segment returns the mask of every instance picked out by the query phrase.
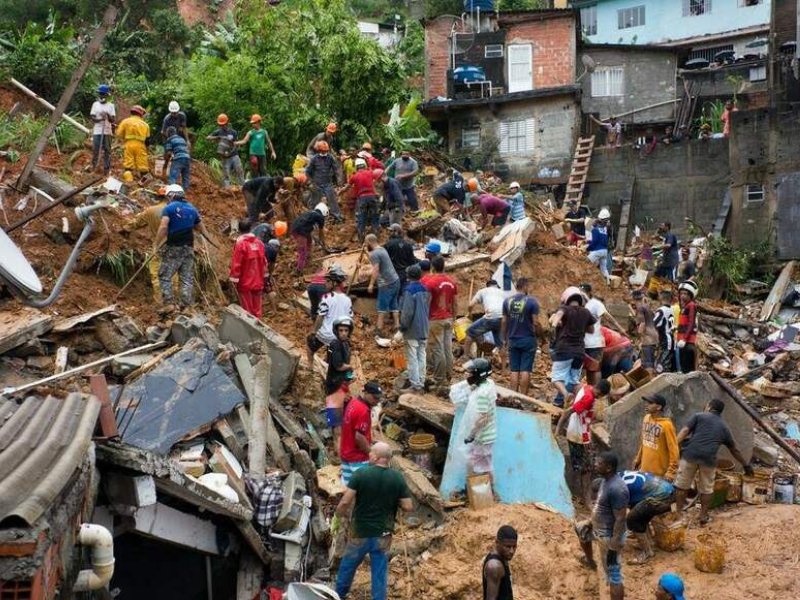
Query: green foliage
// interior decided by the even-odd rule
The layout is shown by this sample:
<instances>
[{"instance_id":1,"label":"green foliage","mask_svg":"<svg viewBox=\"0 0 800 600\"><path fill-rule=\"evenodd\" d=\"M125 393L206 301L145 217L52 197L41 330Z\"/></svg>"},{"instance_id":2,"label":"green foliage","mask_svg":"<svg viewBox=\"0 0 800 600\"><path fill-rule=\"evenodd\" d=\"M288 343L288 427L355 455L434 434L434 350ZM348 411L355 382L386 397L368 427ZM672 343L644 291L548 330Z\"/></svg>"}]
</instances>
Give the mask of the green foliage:
<instances>
[{"instance_id":1,"label":"green foliage","mask_svg":"<svg viewBox=\"0 0 800 600\"><path fill-rule=\"evenodd\" d=\"M699 119L699 124L709 123L712 129L712 133L722 133L724 125L721 118L722 114L725 109L724 102L719 100L704 102L701 115Z\"/></svg>"},{"instance_id":2,"label":"green foliage","mask_svg":"<svg viewBox=\"0 0 800 600\"><path fill-rule=\"evenodd\" d=\"M548 8L548 2L545 0L497 0L496 5L500 11L527 10L541 9Z\"/></svg>"},{"instance_id":3,"label":"green foliage","mask_svg":"<svg viewBox=\"0 0 800 600\"><path fill-rule=\"evenodd\" d=\"M29 113L21 113L9 119L8 115L0 112L0 149L12 149L18 152L26 153L32 150L39 136L49 122L47 117L36 117ZM60 150L65 151L81 147L86 138L85 134L70 124L63 121L56 127L54 135Z\"/></svg>"},{"instance_id":4,"label":"green foliage","mask_svg":"<svg viewBox=\"0 0 800 600\"><path fill-rule=\"evenodd\" d=\"M381 139L392 148L398 151L415 147L435 145L438 141L438 135L433 132L428 121L417 109L422 99L418 96L413 96L401 115L399 104L392 108L389 124L385 125Z\"/></svg>"},{"instance_id":5,"label":"green foliage","mask_svg":"<svg viewBox=\"0 0 800 600\"><path fill-rule=\"evenodd\" d=\"M724 237L711 237L708 242L710 272L713 279L720 281L725 285L728 293L732 294L736 285L740 285L751 279L763 276L761 270L774 256L774 249L772 243L772 236L768 235L763 241L747 247L735 248L729 239Z\"/></svg>"},{"instance_id":6,"label":"green foliage","mask_svg":"<svg viewBox=\"0 0 800 600\"><path fill-rule=\"evenodd\" d=\"M419 76L424 74L425 61L424 56L424 30L418 21L410 21L406 23L406 30L405 35L400 41L397 48L398 58L403 63L405 71L409 76Z\"/></svg>"},{"instance_id":7,"label":"green foliage","mask_svg":"<svg viewBox=\"0 0 800 600\"><path fill-rule=\"evenodd\" d=\"M116 253L105 253L96 259L96 268L98 274L103 271L109 272L116 284L120 286L125 285L141 261L136 252L132 250L123 250Z\"/></svg>"},{"instance_id":8,"label":"green foliage","mask_svg":"<svg viewBox=\"0 0 800 600\"><path fill-rule=\"evenodd\" d=\"M424 12L426 19L434 18L443 15L460 15L463 11L463 0L424 0Z\"/></svg>"}]
</instances>

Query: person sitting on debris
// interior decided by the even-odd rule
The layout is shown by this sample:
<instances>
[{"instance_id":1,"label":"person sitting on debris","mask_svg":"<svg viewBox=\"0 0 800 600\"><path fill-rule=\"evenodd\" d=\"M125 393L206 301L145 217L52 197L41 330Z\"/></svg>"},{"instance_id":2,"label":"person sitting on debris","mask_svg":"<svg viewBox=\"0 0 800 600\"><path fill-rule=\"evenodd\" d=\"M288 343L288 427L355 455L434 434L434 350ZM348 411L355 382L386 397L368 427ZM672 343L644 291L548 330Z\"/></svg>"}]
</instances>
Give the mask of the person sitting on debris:
<instances>
[{"instance_id":1,"label":"person sitting on debris","mask_svg":"<svg viewBox=\"0 0 800 600\"><path fill-rule=\"evenodd\" d=\"M336 337L327 347L327 361L328 365L324 384L326 393L326 415L327 423L332 432L334 452L338 454L340 443L340 437L345 399L349 394L349 383L354 377L351 361L351 347L350 340L354 326L352 318L348 316L343 316L334 320L333 329Z\"/></svg>"},{"instance_id":2,"label":"person sitting on debris","mask_svg":"<svg viewBox=\"0 0 800 600\"><path fill-rule=\"evenodd\" d=\"M586 238L586 219L591 216L591 212L588 207L578 202L577 199L571 199L566 202L567 210L564 221L569 224L570 230L566 236L567 242L571 245L576 245Z\"/></svg>"},{"instance_id":3,"label":"person sitting on debris","mask_svg":"<svg viewBox=\"0 0 800 600\"><path fill-rule=\"evenodd\" d=\"M677 273L676 280L679 284L692 279L696 276L696 266L690 257L690 250L687 246L680 249L680 260L677 266Z\"/></svg>"},{"instance_id":4,"label":"person sitting on debris","mask_svg":"<svg viewBox=\"0 0 800 600\"><path fill-rule=\"evenodd\" d=\"M436 255L431 262L433 273L425 276L420 281L431 293L429 340L430 359L433 377L440 393L445 391L452 377L453 363L452 343L453 329L453 320L456 314L456 304L458 289L456 281L445 273L445 259L440 255Z\"/></svg>"},{"instance_id":5,"label":"person sitting on debris","mask_svg":"<svg viewBox=\"0 0 800 600\"><path fill-rule=\"evenodd\" d=\"M159 272L159 279L162 297L165 304L164 311L168 312L174 308L174 301L172 285L172 279L176 272L179 277L181 306L187 307L193 304L194 290L194 230L198 229L203 236L211 243L208 233L198 211L185 197L183 189L177 183L166 187L167 198L169 202L162 212L162 218L156 238L156 248L164 244L161 250L161 266Z\"/></svg>"},{"instance_id":6,"label":"person sitting on debris","mask_svg":"<svg viewBox=\"0 0 800 600\"><path fill-rule=\"evenodd\" d=\"M629 564L642 565L655 556L652 539L649 533L650 522L657 516L670 512L675 495L675 487L667 480L653 474L634 470L622 472L622 478L629 492L629 509L626 521L627 528L637 542L640 550L639 555L629 560Z\"/></svg>"},{"instance_id":7,"label":"person sitting on debris","mask_svg":"<svg viewBox=\"0 0 800 600\"><path fill-rule=\"evenodd\" d=\"M501 338L505 343L507 349L510 374L510 386L513 391L527 395L529 386L530 375L533 369L537 347L537 342L535 321L540 309L537 299L529 295L530 281L527 277L521 277L516 281L517 293L503 301L502 307Z\"/></svg>"},{"instance_id":8,"label":"person sitting on debris","mask_svg":"<svg viewBox=\"0 0 800 600\"><path fill-rule=\"evenodd\" d=\"M662 477L668 481L674 481L677 472L680 450L677 441L675 427L671 419L662 414L666 405L665 396L658 394L643 397L646 413L643 419L639 449L633 463L634 470L639 470Z\"/></svg>"},{"instance_id":9,"label":"person sitting on debris","mask_svg":"<svg viewBox=\"0 0 800 600\"><path fill-rule=\"evenodd\" d=\"M244 196L247 213L250 219L257 219L259 215L263 213L267 219L274 218L275 214L273 206L275 202L276 194L284 187L284 177L279 177L264 176L262 177L254 177L245 182L241 189Z\"/></svg>"},{"instance_id":10,"label":"person sitting on debris","mask_svg":"<svg viewBox=\"0 0 800 600\"><path fill-rule=\"evenodd\" d=\"M371 582L371 599L376 600L386 600L388 583L389 555L398 506L404 513L414 510L411 495L402 474L389 466L393 451L386 443L378 442L369 450L369 465L355 473L349 483L336 509L336 516L344 520L352 511L352 536L347 544L337 573L336 592L341 600L346 600L357 569L368 554L370 558Z\"/></svg>"},{"instance_id":11,"label":"person sitting on debris","mask_svg":"<svg viewBox=\"0 0 800 600\"><path fill-rule=\"evenodd\" d=\"M704 412L693 415L678 434L677 441L680 446L688 437L688 442L684 445L675 481L677 489L676 504L679 511L684 510L688 492L696 481L701 505L699 521L700 525L705 525L709 520L708 513L712 497L716 475L717 456L720 446L725 444L733 458L743 465L745 474L752 476L754 470L738 449L728 426L721 416L725 408L725 402L713 397L706 405Z\"/></svg>"},{"instance_id":12,"label":"person sitting on debris","mask_svg":"<svg viewBox=\"0 0 800 600\"><path fill-rule=\"evenodd\" d=\"M662 144L666 145L670 145L680 143L682 137L679 133L675 133L673 126L667 126L665 129L665 134L660 140Z\"/></svg>"},{"instance_id":13,"label":"person sitting on debris","mask_svg":"<svg viewBox=\"0 0 800 600\"><path fill-rule=\"evenodd\" d=\"M369 261L372 266L368 289L369 295L374 292L376 281L378 286L377 297L377 324L375 332L376 337L385 338L386 336L383 329L386 313L391 313L395 332L400 326L398 299L400 288L400 279L385 248L381 247L375 234L368 234L365 239L365 243L369 252Z\"/></svg>"},{"instance_id":14,"label":"person sitting on debris","mask_svg":"<svg viewBox=\"0 0 800 600\"><path fill-rule=\"evenodd\" d=\"M254 178L266 175L266 147L269 146L272 160L276 160L276 155L271 138L267 130L262 127L262 117L258 114L253 114L250 119L251 128L242 140L235 142L235 146L243 146L248 145L249 165L251 176Z\"/></svg>"},{"instance_id":15,"label":"person sitting on debris","mask_svg":"<svg viewBox=\"0 0 800 600\"><path fill-rule=\"evenodd\" d=\"M103 174L107 176L110 170L111 162L111 147L116 117L115 105L107 100L111 91L108 85L103 84L98 87L98 99L91 105L90 118L94 124L92 132L92 171L96 171L98 167L101 148L103 153Z\"/></svg>"},{"instance_id":16,"label":"person sitting on debris","mask_svg":"<svg viewBox=\"0 0 800 600\"><path fill-rule=\"evenodd\" d=\"M346 279L346 273L337 265L328 270L326 277L332 284L332 291L325 295L320 302L314 327L314 332L307 337L307 355L309 367L313 368L313 356L323 346L327 347L336 337L333 328L333 324L339 317L352 317L352 302L349 296L345 293L344 286Z\"/></svg>"},{"instance_id":17,"label":"person sitting on debris","mask_svg":"<svg viewBox=\"0 0 800 600\"><path fill-rule=\"evenodd\" d=\"M601 377L607 378L616 373L624 373L630 371L633 367L633 346L631 340L623 334L614 331L608 328L601 326L600 330L604 340L603 354L601 364Z\"/></svg>"},{"instance_id":18,"label":"person sitting on debris","mask_svg":"<svg viewBox=\"0 0 800 600\"><path fill-rule=\"evenodd\" d=\"M338 195L335 187L344 183L342 170L340 162L330 152L330 145L324 141L317 142L316 154L310 160L305 172L306 176L313 184L310 203L320 203L324 196L336 223L344 222L338 202Z\"/></svg>"},{"instance_id":19,"label":"person sitting on debris","mask_svg":"<svg viewBox=\"0 0 800 600\"><path fill-rule=\"evenodd\" d=\"M588 244L587 248L589 261L598 266L607 284L610 284L610 274L608 264L609 249L611 245L611 232L609 224L610 212L608 209L604 208L599 211L598 216L587 236L587 240Z\"/></svg>"},{"instance_id":20,"label":"person sitting on debris","mask_svg":"<svg viewBox=\"0 0 800 600\"><path fill-rule=\"evenodd\" d=\"M580 380L585 351L585 333L592 333L597 325L595 317L585 308L586 298L579 288L573 286L566 289L561 295L561 307L550 317L550 325L555 329L551 354L553 359L552 363L551 380L557 391L553 404L559 407L563 406L565 400L572 395L575 387Z\"/></svg>"},{"instance_id":21,"label":"person sitting on debris","mask_svg":"<svg viewBox=\"0 0 800 600\"><path fill-rule=\"evenodd\" d=\"M594 407L596 401L608 395L611 388L609 381L602 378L596 385L585 384L581 385L572 404L562 413L556 428L556 434L566 436L568 444L571 467L578 478L584 506L588 508L592 505L592 499L593 445L590 427L594 419Z\"/></svg>"},{"instance_id":22,"label":"person sitting on debris","mask_svg":"<svg viewBox=\"0 0 800 600\"><path fill-rule=\"evenodd\" d=\"M217 140L217 154L221 163L223 175L223 187L228 189L232 176L235 185L242 185L244 182L244 175L242 163L235 144L238 135L237 131L229 127L229 119L227 115L223 113L218 115L217 119L217 123L219 127L205 138L210 141Z\"/></svg>"},{"instance_id":23,"label":"person sitting on debris","mask_svg":"<svg viewBox=\"0 0 800 600\"><path fill-rule=\"evenodd\" d=\"M513 600L512 578L509 563L513 558L516 552L518 540L518 533L511 525L502 525L497 532L494 551L490 552L484 559L482 567L482 576L483 600Z\"/></svg>"},{"instance_id":24,"label":"person sitting on debris","mask_svg":"<svg viewBox=\"0 0 800 600\"><path fill-rule=\"evenodd\" d=\"M391 177L384 171L380 178L383 184L383 194L389 225L397 224L401 224L404 211L404 198L400 184L397 180Z\"/></svg>"},{"instance_id":25,"label":"person sitting on debris","mask_svg":"<svg viewBox=\"0 0 800 600\"><path fill-rule=\"evenodd\" d=\"M326 127L325 131L319 133L313 137L307 146L306 151L306 156L310 159L317 153L317 144L322 141L326 142L331 150L334 148L334 139L338 129L336 122L329 122Z\"/></svg>"},{"instance_id":26,"label":"person sitting on debris","mask_svg":"<svg viewBox=\"0 0 800 600\"><path fill-rule=\"evenodd\" d=\"M669 572L661 575L659 579L655 594L655 600L686 600L684 595L685 589L683 580L676 574Z\"/></svg>"},{"instance_id":27,"label":"person sitting on debris","mask_svg":"<svg viewBox=\"0 0 800 600\"><path fill-rule=\"evenodd\" d=\"M365 159L357 158L355 162L356 172L349 180L344 189L345 192L352 187L356 200L356 225L359 241L363 242L367 227L371 228L373 234L378 234L380 221L378 195L375 189L376 176L374 172L368 168Z\"/></svg>"},{"instance_id":28,"label":"person sitting on debris","mask_svg":"<svg viewBox=\"0 0 800 600\"><path fill-rule=\"evenodd\" d=\"M116 136L123 144L123 168L131 172L136 171L140 177L146 175L149 171L149 164L146 144L150 137L150 129L148 124L144 121L145 109L138 105L134 105L130 110L131 115L119 123L116 130Z\"/></svg>"},{"instance_id":29,"label":"person sitting on debris","mask_svg":"<svg viewBox=\"0 0 800 600\"><path fill-rule=\"evenodd\" d=\"M414 254L414 244L405 237L401 223L394 223L389 228L389 233L390 237L384 245L392 264L400 279L400 293L401 297L406 286L406 276L408 267L418 264L418 260Z\"/></svg>"},{"instance_id":30,"label":"person sitting on debris","mask_svg":"<svg viewBox=\"0 0 800 600\"><path fill-rule=\"evenodd\" d=\"M361 396L353 397L346 405L343 416L340 446L341 470L341 479L346 487L349 483L351 478L356 471L368 465L370 449L372 442L372 430L371 409L379 403L383 395L382 389L378 383L371 380L365 384Z\"/></svg>"},{"instance_id":31,"label":"person sitting on debris","mask_svg":"<svg viewBox=\"0 0 800 600\"><path fill-rule=\"evenodd\" d=\"M606 130L606 143L607 147L619 148L622 144L622 123L618 121L615 116L611 116L608 121L602 121L590 114L589 115L590 119L598 125Z\"/></svg>"},{"instance_id":32,"label":"person sitting on debris","mask_svg":"<svg viewBox=\"0 0 800 600\"><path fill-rule=\"evenodd\" d=\"M290 230L297 247L297 257L295 270L297 275L302 275L311 253L313 236L315 229L318 231L318 240L323 249L327 248L325 243L324 232L325 220L329 213L328 205L322 203L318 203L313 210L307 211L298 216L292 223Z\"/></svg>"},{"instance_id":33,"label":"person sitting on debris","mask_svg":"<svg viewBox=\"0 0 800 600\"><path fill-rule=\"evenodd\" d=\"M191 158L188 143L184 138L178 135L175 127L168 127L166 131L167 140L164 143L164 170L169 163L169 168L168 183L171 184L177 183L179 178L185 191L189 191L191 166Z\"/></svg>"},{"instance_id":34,"label":"person sitting on debris","mask_svg":"<svg viewBox=\"0 0 800 600\"><path fill-rule=\"evenodd\" d=\"M410 211L415 212L419 210L418 201L416 193L416 184L415 180L419 170L418 162L410 156L409 150L402 150L399 158L387 166L387 173L389 173L399 182L402 193L404 197L404 204Z\"/></svg>"},{"instance_id":35,"label":"person sitting on debris","mask_svg":"<svg viewBox=\"0 0 800 600\"><path fill-rule=\"evenodd\" d=\"M631 295L635 303L637 333L640 337L640 356L642 367L648 371L651 375L655 373L656 349L658 345L658 335L654 323L654 315L647 297L642 289L632 290Z\"/></svg>"},{"instance_id":36,"label":"person sitting on debris","mask_svg":"<svg viewBox=\"0 0 800 600\"><path fill-rule=\"evenodd\" d=\"M591 568L596 569L597 565L594 559L593 540L597 544L602 567L609 585L611 600L624 600L624 590L621 557L624 546L630 494L626 485L618 473L618 457L613 451L607 451L598 455L595 460L595 470L602 478L590 522L582 522L575 525L584 555L585 564Z\"/></svg>"},{"instance_id":37,"label":"person sitting on debris","mask_svg":"<svg viewBox=\"0 0 800 600\"><path fill-rule=\"evenodd\" d=\"M511 210L510 204L506 201L494 195L484 192L478 196L473 207L472 212L480 212L481 218L481 228L486 228L490 222L489 215L491 215L491 226L500 226L505 225Z\"/></svg>"},{"instance_id":38,"label":"person sitting on debris","mask_svg":"<svg viewBox=\"0 0 800 600\"><path fill-rule=\"evenodd\" d=\"M127 222L123 227L123 232L129 232L146 226L152 238L154 243L149 257L148 268L154 300L157 305L162 305L162 300L161 289L158 275L161 264L160 253L158 248L155 243L160 225L163 211L166 205L166 186L162 186L154 196L156 203L137 214L134 218Z\"/></svg>"},{"instance_id":39,"label":"person sitting on debris","mask_svg":"<svg viewBox=\"0 0 800 600\"><path fill-rule=\"evenodd\" d=\"M462 355L469 360L471 347L474 342L479 346L484 341L484 337L487 333L491 333L494 347L501 349L504 347L502 332L502 325L504 301L508 294L502 290L494 279L488 279L485 287L477 291L470 300L468 313L472 314L475 308L480 304L483 308L483 316L472 323L467 330Z\"/></svg>"},{"instance_id":40,"label":"person sitting on debris","mask_svg":"<svg viewBox=\"0 0 800 600\"><path fill-rule=\"evenodd\" d=\"M510 222L514 222L522 220L527 217L524 197L520 189L520 184L514 180L509 186L509 191L512 192L508 195L498 194L501 199L507 200L510 205L510 215L509 213Z\"/></svg>"},{"instance_id":41,"label":"person sitting on debris","mask_svg":"<svg viewBox=\"0 0 800 600\"><path fill-rule=\"evenodd\" d=\"M697 308L695 300L698 289L697 284L692 281L687 281L679 285L679 299L680 311L676 331L676 345L678 353L678 366L682 374L690 373L696 370L696 359L697 319Z\"/></svg>"},{"instance_id":42,"label":"person sitting on debris","mask_svg":"<svg viewBox=\"0 0 800 600\"><path fill-rule=\"evenodd\" d=\"M262 298L265 278L267 274L266 266L266 254L263 242L251 233L252 223L249 219L243 219L239 221L238 227L240 234L235 243L232 257L229 277L231 282L235 285L240 304L243 309L258 319L262 318Z\"/></svg>"},{"instance_id":43,"label":"person sitting on debris","mask_svg":"<svg viewBox=\"0 0 800 600\"><path fill-rule=\"evenodd\" d=\"M490 378L492 371L491 363L487 359L477 358L465 364L464 369L467 376L466 382L470 387L470 401L475 403L477 417L463 442L469 446L469 454L467 466L467 476L480 475L484 474L489 476L493 482L493 447L497 437L496 407L497 395L495 383Z\"/></svg>"},{"instance_id":44,"label":"person sitting on debris","mask_svg":"<svg viewBox=\"0 0 800 600\"><path fill-rule=\"evenodd\" d=\"M671 290L662 290L659 295L661 306L654 312L654 326L658 334L658 344L655 369L656 373L671 372L675 371L674 350L674 331L675 321L672 308L673 295Z\"/></svg>"},{"instance_id":45,"label":"person sitting on debris","mask_svg":"<svg viewBox=\"0 0 800 600\"><path fill-rule=\"evenodd\" d=\"M612 314L608 312L603 302L593 295L593 286L588 283L583 283L578 287L588 299L584 307L595 317L597 324L593 332L586 334L584 339L585 347L584 370L585 368L587 382L594 384L601 380L601 367L603 356L603 349L605 344L600 325L605 319L612 328L619 332L624 331Z\"/></svg>"},{"instance_id":46,"label":"person sitting on debris","mask_svg":"<svg viewBox=\"0 0 800 600\"><path fill-rule=\"evenodd\" d=\"M451 206L455 204L459 207L463 206L465 202L466 193L464 180L460 173L454 172L453 179L442 185L434 191L433 200L439 212L444 214L451 210ZM475 180L475 190L477 190L477 180Z\"/></svg>"},{"instance_id":47,"label":"person sitting on debris","mask_svg":"<svg viewBox=\"0 0 800 600\"><path fill-rule=\"evenodd\" d=\"M422 272L418 264L411 264L406 270L408 281L403 293L400 304L400 330L403 336L407 367L408 380L405 386L415 393L423 393L427 366L427 340L429 336L430 320L429 314L431 298L431 294L420 282Z\"/></svg>"}]
</instances>

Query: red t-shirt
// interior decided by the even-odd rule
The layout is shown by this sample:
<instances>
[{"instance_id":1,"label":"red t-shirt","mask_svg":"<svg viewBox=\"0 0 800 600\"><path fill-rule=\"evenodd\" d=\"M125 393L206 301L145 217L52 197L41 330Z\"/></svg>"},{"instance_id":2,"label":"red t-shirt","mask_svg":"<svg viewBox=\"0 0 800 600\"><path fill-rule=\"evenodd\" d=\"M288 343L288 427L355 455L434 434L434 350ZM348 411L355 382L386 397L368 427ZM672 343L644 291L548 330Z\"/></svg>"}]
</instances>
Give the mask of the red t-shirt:
<instances>
[{"instance_id":1,"label":"red t-shirt","mask_svg":"<svg viewBox=\"0 0 800 600\"><path fill-rule=\"evenodd\" d=\"M430 313L429 314L431 320L453 319L454 315L451 309L457 295L457 285L454 279L447 275L442 273L437 273L424 276L421 280L422 285L431 293Z\"/></svg>"},{"instance_id":2,"label":"red t-shirt","mask_svg":"<svg viewBox=\"0 0 800 600\"><path fill-rule=\"evenodd\" d=\"M375 196L376 194L374 183L375 179L372 171L368 169L361 169L350 177L349 182L354 188L354 194L357 198L364 196Z\"/></svg>"},{"instance_id":3,"label":"red t-shirt","mask_svg":"<svg viewBox=\"0 0 800 600\"><path fill-rule=\"evenodd\" d=\"M593 411L595 399L592 385L583 384L577 394L572 407L580 420L581 424L583 443L588 444L591 440L591 433L589 428L594 419L594 413Z\"/></svg>"},{"instance_id":4,"label":"red t-shirt","mask_svg":"<svg viewBox=\"0 0 800 600\"><path fill-rule=\"evenodd\" d=\"M372 442L371 435L371 413L370 408L361 398L353 398L347 405L344 412L342 425L340 445L340 458L346 462L365 462L369 460L369 452L362 452L356 445L355 433L359 431L366 439L370 446Z\"/></svg>"}]
</instances>

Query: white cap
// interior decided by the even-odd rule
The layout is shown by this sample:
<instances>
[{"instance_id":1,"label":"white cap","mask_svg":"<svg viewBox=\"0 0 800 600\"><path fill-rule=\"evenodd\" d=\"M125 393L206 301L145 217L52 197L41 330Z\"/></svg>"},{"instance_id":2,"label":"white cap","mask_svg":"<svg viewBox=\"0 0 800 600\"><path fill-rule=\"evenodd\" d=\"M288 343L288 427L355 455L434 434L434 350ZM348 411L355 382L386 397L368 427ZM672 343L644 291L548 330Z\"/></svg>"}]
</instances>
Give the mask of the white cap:
<instances>
[{"instance_id":1,"label":"white cap","mask_svg":"<svg viewBox=\"0 0 800 600\"><path fill-rule=\"evenodd\" d=\"M280 248L281 245L279 240L273 238L273 239L268 240L268 245L278 248Z\"/></svg>"},{"instance_id":2,"label":"white cap","mask_svg":"<svg viewBox=\"0 0 800 600\"><path fill-rule=\"evenodd\" d=\"M362 159L367 159L365 158L369 157L369 152L363 150L359 152L358 152L357 156Z\"/></svg>"},{"instance_id":3,"label":"white cap","mask_svg":"<svg viewBox=\"0 0 800 600\"><path fill-rule=\"evenodd\" d=\"M362 158L357 158L354 162L356 168L366 168L367 166L367 161Z\"/></svg>"},{"instance_id":4,"label":"white cap","mask_svg":"<svg viewBox=\"0 0 800 600\"><path fill-rule=\"evenodd\" d=\"M176 113L180 111L180 106L178 102L173 100L169 103L168 108L169 112L174 113Z\"/></svg>"},{"instance_id":5,"label":"white cap","mask_svg":"<svg viewBox=\"0 0 800 600\"><path fill-rule=\"evenodd\" d=\"M326 218L329 214L329 209L326 203L320 202L315 206L315 210L319 211Z\"/></svg>"},{"instance_id":6,"label":"white cap","mask_svg":"<svg viewBox=\"0 0 800 600\"><path fill-rule=\"evenodd\" d=\"M602 220L610 219L611 215L609 210L606 208L604 208L599 211L597 219Z\"/></svg>"},{"instance_id":7,"label":"white cap","mask_svg":"<svg viewBox=\"0 0 800 600\"><path fill-rule=\"evenodd\" d=\"M509 188L515 188L519 189L520 188L520 184L518 182L514 181L509 185Z\"/></svg>"},{"instance_id":8,"label":"white cap","mask_svg":"<svg viewBox=\"0 0 800 600\"><path fill-rule=\"evenodd\" d=\"M166 185L165 194L168 196L172 194L177 194L184 195L184 190L181 185L175 184L171 184L167 186Z\"/></svg>"}]
</instances>

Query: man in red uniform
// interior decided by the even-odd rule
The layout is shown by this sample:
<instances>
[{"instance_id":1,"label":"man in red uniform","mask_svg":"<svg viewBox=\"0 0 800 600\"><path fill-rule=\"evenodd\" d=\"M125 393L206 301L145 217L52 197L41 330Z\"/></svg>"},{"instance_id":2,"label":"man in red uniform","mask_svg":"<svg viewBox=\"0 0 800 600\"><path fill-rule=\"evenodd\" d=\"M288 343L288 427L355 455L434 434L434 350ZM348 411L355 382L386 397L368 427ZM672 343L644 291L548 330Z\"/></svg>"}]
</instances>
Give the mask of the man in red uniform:
<instances>
[{"instance_id":1,"label":"man in red uniform","mask_svg":"<svg viewBox=\"0 0 800 600\"><path fill-rule=\"evenodd\" d=\"M350 178L346 190L353 187L353 194L356 199L356 209L357 229L359 241L363 242L367 226L371 227L374 234L379 234L379 222L380 218L378 196L374 185L377 178L372 170L368 168L366 160L358 157L355 161L356 172Z\"/></svg>"},{"instance_id":2,"label":"man in red uniform","mask_svg":"<svg viewBox=\"0 0 800 600\"><path fill-rule=\"evenodd\" d=\"M437 255L431 260L432 274L422 277L421 282L431 295L430 311L429 315L430 321L428 346L433 377L440 393L448 391L453 368L452 340L453 328L453 320L456 313L457 285L455 280L444 273L445 267L445 261L441 255Z\"/></svg>"},{"instance_id":3,"label":"man in red uniform","mask_svg":"<svg viewBox=\"0 0 800 600\"><path fill-rule=\"evenodd\" d=\"M376 381L370 381L365 384L362 395L351 399L345 407L341 429L340 440L340 452L342 480L345 486L349 483L351 476L359 469L369 464L369 459L372 442L371 408L379 403L384 392Z\"/></svg>"},{"instance_id":4,"label":"man in red uniform","mask_svg":"<svg viewBox=\"0 0 800 600\"><path fill-rule=\"evenodd\" d=\"M264 243L251 233L252 224L249 219L239 220L239 231L242 235L237 238L233 252L229 277L231 282L235 284L242 308L257 318L262 318L262 297L266 272L266 260Z\"/></svg>"}]
</instances>

